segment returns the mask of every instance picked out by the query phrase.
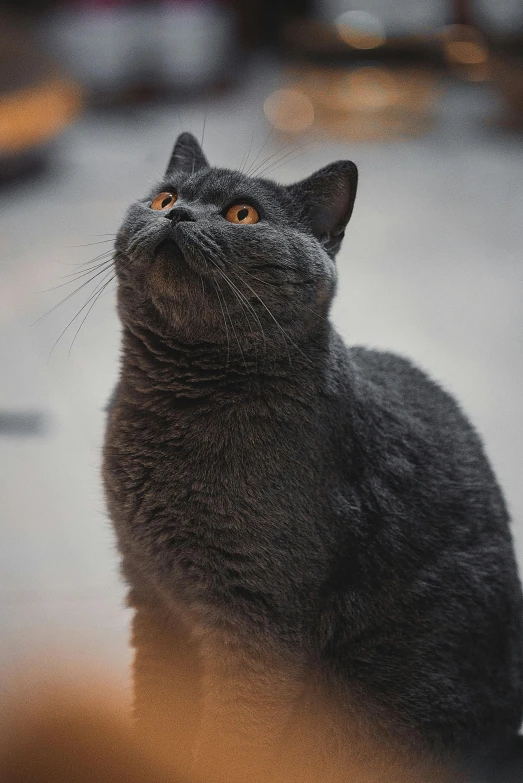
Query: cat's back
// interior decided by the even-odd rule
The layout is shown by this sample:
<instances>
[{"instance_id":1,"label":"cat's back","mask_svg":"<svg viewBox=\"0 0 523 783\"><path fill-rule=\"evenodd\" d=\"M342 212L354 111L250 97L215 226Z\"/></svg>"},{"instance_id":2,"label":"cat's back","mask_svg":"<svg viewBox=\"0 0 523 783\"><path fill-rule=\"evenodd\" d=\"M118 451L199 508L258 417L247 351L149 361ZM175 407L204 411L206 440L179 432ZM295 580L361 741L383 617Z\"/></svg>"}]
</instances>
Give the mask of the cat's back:
<instances>
[{"instance_id":1,"label":"cat's back","mask_svg":"<svg viewBox=\"0 0 523 783\"><path fill-rule=\"evenodd\" d=\"M438 419L438 426L448 426L450 422L462 424L465 429L473 431L472 427L456 400L425 372L414 364L410 359L388 351L375 350L360 346L348 348L349 355L356 372L356 382L372 390L372 395L380 406L393 412L401 410L403 414L427 422Z\"/></svg>"},{"instance_id":2,"label":"cat's back","mask_svg":"<svg viewBox=\"0 0 523 783\"><path fill-rule=\"evenodd\" d=\"M434 461L440 464L440 472L446 472L450 477L454 469L456 477L469 473L472 480L495 495L503 506L498 486L483 447L481 438L455 398L425 372L408 359L387 351L372 350L360 346L347 349L354 372L354 390L367 415L366 422L371 431L379 432L381 439L388 438L391 444L403 440L405 447L417 450L418 465L430 467Z\"/></svg>"},{"instance_id":3,"label":"cat's back","mask_svg":"<svg viewBox=\"0 0 523 783\"><path fill-rule=\"evenodd\" d=\"M395 519L412 540L418 539L430 552L452 550L456 552L473 551L476 558L492 561L493 566L511 573L516 584L509 516L499 484L485 452L481 438L454 398L411 361L391 353L355 347L347 350L352 376L352 400L347 454L353 453L353 483L358 487L367 508L379 507L379 519Z\"/></svg>"},{"instance_id":4,"label":"cat's back","mask_svg":"<svg viewBox=\"0 0 523 783\"><path fill-rule=\"evenodd\" d=\"M345 408L349 424L344 446L346 489L352 508L359 508L360 535L368 535L366 546L360 549L367 589L374 595L375 618L365 602L361 612L365 633L356 639L348 622L341 630L335 655L355 670L369 692L377 693L397 711L426 726L450 745L465 747L487 737L519 728L523 699L522 600L506 505L478 434L452 396L408 360L390 353L355 347L346 351L351 402ZM340 557L339 582L344 580L354 541ZM387 657L393 677L381 667L382 658ZM453 688L440 688L442 671ZM347 530L354 529L353 517L347 515ZM418 707L407 701L413 696L418 700Z\"/></svg>"}]
</instances>

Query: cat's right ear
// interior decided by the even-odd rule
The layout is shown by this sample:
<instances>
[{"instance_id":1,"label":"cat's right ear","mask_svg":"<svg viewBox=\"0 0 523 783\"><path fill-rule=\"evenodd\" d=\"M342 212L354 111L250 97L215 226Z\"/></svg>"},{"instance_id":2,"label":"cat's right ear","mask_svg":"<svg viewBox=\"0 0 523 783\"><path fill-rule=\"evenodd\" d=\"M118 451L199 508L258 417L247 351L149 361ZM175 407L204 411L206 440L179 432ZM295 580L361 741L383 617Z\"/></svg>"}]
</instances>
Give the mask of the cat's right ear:
<instances>
[{"instance_id":1,"label":"cat's right ear","mask_svg":"<svg viewBox=\"0 0 523 783\"><path fill-rule=\"evenodd\" d=\"M190 133L184 132L177 138L166 172L166 176L176 172L182 172L190 174L194 173L200 169L209 167L209 164L205 156L197 139Z\"/></svg>"},{"instance_id":2,"label":"cat's right ear","mask_svg":"<svg viewBox=\"0 0 523 783\"><path fill-rule=\"evenodd\" d=\"M350 161L338 161L321 169L306 179L287 187L294 201L299 203L302 218L330 255L334 256L339 250L346 226L352 214L357 189L358 173L356 165Z\"/></svg>"}]
</instances>

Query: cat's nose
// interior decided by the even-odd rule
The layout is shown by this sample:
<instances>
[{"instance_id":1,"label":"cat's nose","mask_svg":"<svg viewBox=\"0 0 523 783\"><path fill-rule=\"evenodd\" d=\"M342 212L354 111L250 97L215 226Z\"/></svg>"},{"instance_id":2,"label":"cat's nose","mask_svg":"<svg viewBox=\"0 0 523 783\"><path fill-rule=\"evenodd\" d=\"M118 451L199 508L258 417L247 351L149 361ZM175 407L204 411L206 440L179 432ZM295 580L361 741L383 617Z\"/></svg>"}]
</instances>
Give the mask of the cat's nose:
<instances>
[{"instance_id":1,"label":"cat's nose","mask_svg":"<svg viewBox=\"0 0 523 783\"><path fill-rule=\"evenodd\" d=\"M166 214L166 217L174 223L178 223L184 221L194 221L197 219L188 208L184 207L175 207Z\"/></svg>"}]
</instances>

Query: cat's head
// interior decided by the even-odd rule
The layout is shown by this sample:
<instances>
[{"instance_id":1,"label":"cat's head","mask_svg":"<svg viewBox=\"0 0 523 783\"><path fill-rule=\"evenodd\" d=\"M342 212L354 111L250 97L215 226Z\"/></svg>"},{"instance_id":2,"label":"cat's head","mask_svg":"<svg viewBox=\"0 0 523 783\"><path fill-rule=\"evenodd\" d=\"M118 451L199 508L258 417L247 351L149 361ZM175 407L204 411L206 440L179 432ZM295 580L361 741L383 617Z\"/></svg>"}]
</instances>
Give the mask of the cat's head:
<instances>
[{"instance_id":1,"label":"cat's head","mask_svg":"<svg viewBox=\"0 0 523 783\"><path fill-rule=\"evenodd\" d=\"M357 183L357 168L351 161L340 161L327 166L301 182L287 186L236 171L210 167L195 137L185 132L177 140L164 178L151 192L130 207L117 236L115 261L119 284L119 310L122 321L130 327L143 326L165 336L187 341L223 343L231 351L270 341L275 351L288 339L299 342L324 321L335 290L336 279L335 258L353 208Z\"/></svg>"}]
</instances>

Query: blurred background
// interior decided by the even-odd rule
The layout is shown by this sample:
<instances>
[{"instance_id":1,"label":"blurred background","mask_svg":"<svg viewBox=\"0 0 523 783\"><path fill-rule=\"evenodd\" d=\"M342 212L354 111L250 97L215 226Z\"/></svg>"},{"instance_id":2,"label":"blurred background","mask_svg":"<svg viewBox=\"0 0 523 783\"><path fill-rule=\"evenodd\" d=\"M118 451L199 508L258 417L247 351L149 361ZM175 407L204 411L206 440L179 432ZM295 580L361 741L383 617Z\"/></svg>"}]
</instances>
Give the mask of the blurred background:
<instances>
[{"instance_id":1,"label":"blurred background","mask_svg":"<svg viewBox=\"0 0 523 783\"><path fill-rule=\"evenodd\" d=\"M289 183L338 158L353 158L360 170L360 192L339 260L340 287L332 315L347 341L394 350L413 358L458 397L482 435L512 511L518 555L523 564L523 383L522 326L523 260L521 256L523 205L523 7L520 0L161 0L138 3L121 0L13 0L0 11L0 675L0 688L9 688L10 674L33 663L102 669L128 694L128 614L111 527L105 512L100 477L104 408L117 376L119 329L114 310L114 284L104 275L94 277L98 263L110 256L112 239L127 205L161 176L178 132L189 129L201 140L212 164L234 167L249 163L254 172Z\"/></svg>"}]
</instances>

